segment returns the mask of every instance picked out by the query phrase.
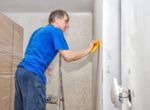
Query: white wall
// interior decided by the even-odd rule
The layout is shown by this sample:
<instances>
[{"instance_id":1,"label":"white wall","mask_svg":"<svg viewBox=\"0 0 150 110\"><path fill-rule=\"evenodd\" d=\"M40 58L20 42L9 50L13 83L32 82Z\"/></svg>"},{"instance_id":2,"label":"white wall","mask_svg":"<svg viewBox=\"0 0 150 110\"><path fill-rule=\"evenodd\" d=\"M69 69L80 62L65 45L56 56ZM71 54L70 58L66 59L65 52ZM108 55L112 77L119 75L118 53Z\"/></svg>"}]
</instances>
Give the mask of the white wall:
<instances>
[{"instance_id":1,"label":"white wall","mask_svg":"<svg viewBox=\"0 0 150 110\"><path fill-rule=\"evenodd\" d=\"M117 78L120 83L120 76L121 72L120 67L121 62L120 59L121 59L120 52L120 24L120 0L103 0L103 17L102 30L103 48L103 110L119 110L119 108L115 108L113 104L111 102L110 90L111 88L113 78Z\"/></svg>"},{"instance_id":2,"label":"white wall","mask_svg":"<svg viewBox=\"0 0 150 110\"><path fill-rule=\"evenodd\" d=\"M93 101L92 99L93 103L93 109L91 110L102 110L103 106L102 103L103 105L102 99L103 97L102 92L103 88L102 81L102 44L96 53L94 53L93 58L93 70L92 74L93 80ZM95 39L97 38L100 39L103 43L102 38L102 0L94 0L93 9L93 38Z\"/></svg>"},{"instance_id":3,"label":"white wall","mask_svg":"<svg viewBox=\"0 0 150 110\"><path fill-rule=\"evenodd\" d=\"M101 39L102 41L102 45L98 52L99 56L100 57L96 58L93 60L96 66L97 59L99 60L98 67L98 74L94 73L97 71L93 71L93 73L95 76L97 81L96 106L96 110L120 110L117 108L115 108L111 101L110 91L112 83L113 78L117 78L119 81L120 83L120 76L121 72L120 67L121 62L120 59L121 59L120 52L120 38L121 32L120 28L121 24L120 17L120 1L118 0L95 0L94 4L93 17L93 29L94 37L97 37ZM96 68L92 69L95 70L96 70Z\"/></svg>"},{"instance_id":4,"label":"white wall","mask_svg":"<svg viewBox=\"0 0 150 110\"><path fill-rule=\"evenodd\" d=\"M150 108L149 100L150 98L150 56L150 28L150 1L148 0L122 0L122 47L122 82L124 88L127 89L131 89L132 97L132 104L131 108L129 108L127 103L123 104L123 110L149 110Z\"/></svg>"}]
</instances>

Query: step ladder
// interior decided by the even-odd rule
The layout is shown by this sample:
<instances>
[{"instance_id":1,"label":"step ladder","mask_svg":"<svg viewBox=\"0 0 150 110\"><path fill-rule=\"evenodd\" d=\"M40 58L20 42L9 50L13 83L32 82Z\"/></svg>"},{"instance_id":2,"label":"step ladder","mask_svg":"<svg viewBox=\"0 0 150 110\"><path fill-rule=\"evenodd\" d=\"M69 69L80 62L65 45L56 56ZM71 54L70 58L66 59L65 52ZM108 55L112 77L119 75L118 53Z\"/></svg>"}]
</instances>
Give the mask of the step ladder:
<instances>
[{"instance_id":1,"label":"step ladder","mask_svg":"<svg viewBox=\"0 0 150 110\"><path fill-rule=\"evenodd\" d=\"M62 73L62 63L61 56L59 53L59 76L58 91L58 96L51 95L47 95L46 99L46 103L49 104L56 104L57 106L57 110L61 110L61 106L62 104L62 109L65 110L65 106L64 95L63 88Z\"/></svg>"}]
</instances>

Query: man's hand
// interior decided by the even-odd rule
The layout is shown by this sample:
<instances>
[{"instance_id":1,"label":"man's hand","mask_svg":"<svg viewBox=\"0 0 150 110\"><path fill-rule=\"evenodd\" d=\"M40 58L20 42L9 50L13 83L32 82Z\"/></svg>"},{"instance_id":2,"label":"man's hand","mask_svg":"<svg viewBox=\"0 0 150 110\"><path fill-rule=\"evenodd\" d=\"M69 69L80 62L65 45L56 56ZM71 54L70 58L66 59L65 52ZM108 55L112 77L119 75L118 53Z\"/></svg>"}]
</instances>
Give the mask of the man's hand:
<instances>
[{"instance_id":1,"label":"man's hand","mask_svg":"<svg viewBox=\"0 0 150 110\"><path fill-rule=\"evenodd\" d=\"M94 42L92 49L91 48L90 53L94 53L96 50L100 45L100 40L96 39Z\"/></svg>"},{"instance_id":2,"label":"man's hand","mask_svg":"<svg viewBox=\"0 0 150 110\"><path fill-rule=\"evenodd\" d=\"M64 60L68 62L75 61L80 59L85 56L89 54L93 48L95 43L98 41L96 40L92 40L90 43L88 48L82 51L78 52L73 51L69 50L59 50L59 52L61 55L62 57L63 55Z\"/></svg>"}]
</instances>

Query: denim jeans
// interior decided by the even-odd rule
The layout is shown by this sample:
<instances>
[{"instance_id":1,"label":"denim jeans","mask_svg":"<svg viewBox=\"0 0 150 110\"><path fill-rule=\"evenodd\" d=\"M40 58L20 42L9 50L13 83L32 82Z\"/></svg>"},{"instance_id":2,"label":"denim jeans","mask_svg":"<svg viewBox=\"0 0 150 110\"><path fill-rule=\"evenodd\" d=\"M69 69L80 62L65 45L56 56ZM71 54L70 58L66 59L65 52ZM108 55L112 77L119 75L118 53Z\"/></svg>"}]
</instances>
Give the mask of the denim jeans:
<instances>
[{"instance_id":1,"label":"denim jeans","mask_svg":"<svg viewBox=\"0 0 150 110\"><path fill-rule=\"evenodd\" d=\"M46 110L46 89L45 85L37 75L21 67L18 67L15 75L15 97L14 106L14 110Z\"/></svg>"}]
</instances>

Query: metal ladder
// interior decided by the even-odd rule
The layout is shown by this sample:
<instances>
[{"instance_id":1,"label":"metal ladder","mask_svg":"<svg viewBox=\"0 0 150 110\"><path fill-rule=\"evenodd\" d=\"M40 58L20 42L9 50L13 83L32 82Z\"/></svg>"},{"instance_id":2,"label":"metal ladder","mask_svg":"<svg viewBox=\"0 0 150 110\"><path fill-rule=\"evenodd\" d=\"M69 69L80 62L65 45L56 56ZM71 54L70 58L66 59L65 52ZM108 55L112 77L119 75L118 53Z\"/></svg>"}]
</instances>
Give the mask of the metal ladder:
<instances>
[{"instance_id":1,"label":"metal ladder","mask_svg":"<svg viewBox=\"0 0 150 110\"><path fill-rule=\"evenodd\" d=\"M58 89L59 87L58 92L58 96L48 95L46 98L46 103L49 104L57 104L57 110L61 110L61 104L63 109L64 110L65 110L65 106L64 95L63 88L62 73L62 63L61 56L59 53L59 82L58 87L59 85Z\"/></svg>"}]
</instances>

